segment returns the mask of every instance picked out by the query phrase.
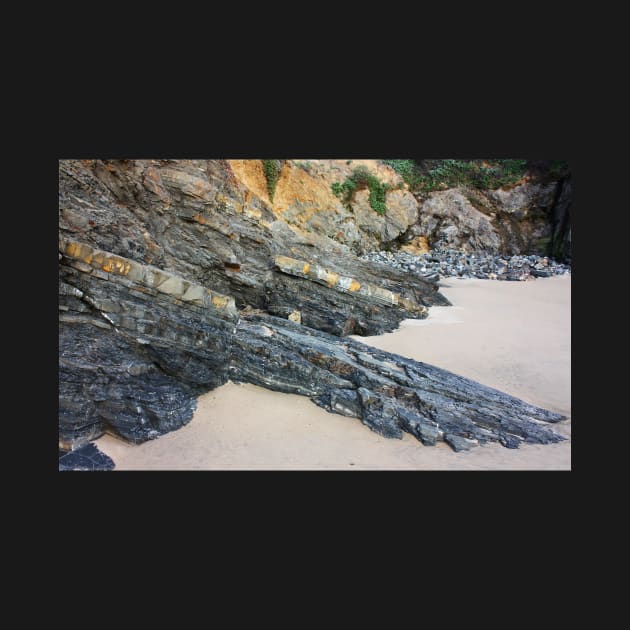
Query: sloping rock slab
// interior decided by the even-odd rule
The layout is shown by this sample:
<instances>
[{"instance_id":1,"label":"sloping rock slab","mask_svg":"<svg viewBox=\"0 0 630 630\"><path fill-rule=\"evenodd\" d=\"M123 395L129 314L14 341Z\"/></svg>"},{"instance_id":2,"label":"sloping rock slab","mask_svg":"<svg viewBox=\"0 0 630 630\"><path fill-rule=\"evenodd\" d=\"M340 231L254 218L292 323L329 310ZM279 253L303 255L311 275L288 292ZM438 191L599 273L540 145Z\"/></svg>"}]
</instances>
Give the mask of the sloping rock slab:
<instances>
[{"instance_id":1,"label":"sloping rock slab","mask_svg":"<svg viewBox=\"0 0 630 630\"><path fill-rule=\"evenodd\" d=\"M96 447L93 443L90 443L76 450L68 452L59 457L59 471L84 471L113 470L115 465L112 459Z\"/></svg>"},{"instance_id":2,"label":"sloping rock slab","mask_svg":"<svg viewBox=\"0 0 630 630\"><path fill-rule=\"evenodd\" d=\"M253 383L273 390L304 395L326 410L359 419L371 429L386 437L401 438L404 431L410 433L426 445L433 445L438 441L446 441L453 449L458 451L489 442L497 442L509 448L517 448L522 442L544 444L565 440L546 425L565 419L561 415L529 404L514 397L437 367L376 349L351 339L343 339L268 315L253 314L242 318L238 325L232 348L230 378L235 381Z\"/></svg>"}]
</instances>

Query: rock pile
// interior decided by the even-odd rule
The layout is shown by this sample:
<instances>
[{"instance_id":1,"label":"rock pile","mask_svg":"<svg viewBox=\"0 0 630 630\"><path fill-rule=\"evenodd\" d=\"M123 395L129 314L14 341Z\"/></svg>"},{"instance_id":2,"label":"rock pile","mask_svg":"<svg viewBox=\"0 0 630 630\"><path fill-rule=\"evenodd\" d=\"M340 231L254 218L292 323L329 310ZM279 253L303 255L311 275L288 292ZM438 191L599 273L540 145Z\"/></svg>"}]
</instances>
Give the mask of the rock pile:
<instances>
[{"instance_id":1,"label":"rock pile","mask_svg":"<svg viewBox=\"0 0 630 630\"><path fill-rule=\"evenodd\" d=\"M365 260L386 264L397 269L417 274L433 281L437 280L441 277L451 277L522 281L571 273L570 266L556 261L550 258L536 255L522 255L504 256L483 252L464 252L452 249L436 249L428 253L416 256L406 252L395 252L379 251L367 253L361 257Z\"/></svg>"}]
</instances>

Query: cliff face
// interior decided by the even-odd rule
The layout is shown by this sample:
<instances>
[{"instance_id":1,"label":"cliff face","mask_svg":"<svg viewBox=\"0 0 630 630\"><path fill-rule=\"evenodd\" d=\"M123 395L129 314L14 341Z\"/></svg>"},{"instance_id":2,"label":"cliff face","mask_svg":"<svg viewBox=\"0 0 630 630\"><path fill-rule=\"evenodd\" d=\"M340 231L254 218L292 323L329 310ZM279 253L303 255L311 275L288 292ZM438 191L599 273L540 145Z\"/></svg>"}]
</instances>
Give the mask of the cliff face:
<instances>
[{"instance_id":1,"label":"cliff face","mask_svg":"<svg viewBox=\"0 0 630 630\"><path fill-rule=\"evenodd\" d=\"M435 368L379 352L340 336L375 334L394 329L403 318L425 318L429 305L449 305L432 280L360 259L354 254L401 238L417 220L418 202L402 187L387 193L387 215L374 213L366 190L359 190L348 208L331 193L331 181L343 182L355 165L322 160L309 167L284 162L272 201L259 161L189 160L64 160L59 163L59 447L75 448L108 431L132 441L143 441L177 428L191 419L197 395L231 379L306 395L332 412L358 417L372 429L393 437L406 430L427 443L445 438L455 449L494 440L512 447L524 440L546 443L560 438L531 420L558 421L559 417ZM365 161L380 177L400 187L398 174L381 164ZM462 402L464 391L469 400L486 400L482 415Z\"/></svg>"},{"instance_id":2,"label":"cliff face","mask_svg":"<svg viewBox=\"0 0 630 630\"><path fill-rule=\"evenodd\" d=\"M569 178L551 182L525 181L515 186L502 189L483 191L462 186L430 193L419 201L418 221L403 238L403 242L421 235L426 238L431 247L445 247L472 251L479 250L503 254L528 254L551 255L560 260L570 259L570 222L571 186Z\"/></svg>"},{"instance_id":3,"label":"cliff face","mask_svg":"<svg viewBox=\"0 0 630 630\"><path fill-rule=\"evenodd\" d=\"M482 190L463 185L455 185L424 194L413 193L395 170L377 160L284 160L273 199L269 195L262 166L260 160L231 160L230 165L237 179L256 195L275 218L283 220L301 235L322 235L358 254L385 248L393 250L402 249L411 253L422 253L433 247L447 247L469 251L480 250L503 254L536 254L553 256L561 260L570 259L570 221L571 185L569 176L552 178L529 173L514 184L502 188ZM386 193L387 212L380 216L370 206L368 189L358 190L351 200L344 203L332 193L331 186L344 182L357 167L363 167L391 189Z\"/></svg>"},{"instance_id":4,"label":"cliff face","mask_svg":"<svg viewBox=\"0 0 630 630\"><path fill-rule=\"evenodd\" d=\"M61 161L59 173L60 443L66 447L80 444L110 430L130 440L141 441L182 425L190 419L197 395L227 381L231 342L239 310L262 311L337 335L372 334L394 329L404 317L425 317L430 304L449 304L433 283L381 265L370 264L353 257L348 247L324 235L311 234L280 219L259 187L249 188L226 161L165 160L101 161Z\"/></svg>"},{"instance_id":5,"label":"cliff face","mask_svg":"<svg viewBox=\"0 0 630 630\"><path fill-rule=\"evenodd\" d=\"M383 215L377 214L369 204L369 193L368 189L358 190L352 201L346 205L332 193L332 185L346 180L356 167L364 166L381 181L395 187L404 185L402 178L392 169L376 160L288 160L284 161L273 199L269 198L262 166L258 160L231 160L230 165L237 178L268 205L275 218L283 220L297 232L306 236L310 234L319 235L345 247L343 251L351 251L359 254L379 248L384 244L395 240L409 228L418 219L418 203L412 194L403 188L394 189L387 193L387 212Z\"/></svg>"},{"instance_id":6,"label":"cliff face","mask_svg":"<svg viewBox=\"0 0 630 630\"><path fill-rule=\"evenodd\" d=\"M393 327L414 308L448 303L438 291L435 283L378 265L368 264L354 256L349 247L321 233L287 222L282 212L270 205L261 186L243 177L243 166L236 165L236 172L228 161L163 160L159 161L106 161L79 162L65 161L60 164L60 235L94 247L175 273L216 291L233 297L238 308L252 307L283 315L287 309L301 310L304 324L339 334L373 334ZM275 260L279 255L332 270L338 277L325 281L334 289L322 297L321 285L302 274L285 269L278 275ZM380 287L401 296L403 302L390 303L385 307L375 306L364 291L356 293L365 300L356 300L352 288L344 289L344 278L354 279L362 285ZM325 205L319 214L334 214ZM348 303L343 308L334 310L337 302ZM352 309L345 295L351 294ZM254 170L261 161L252 161ZM279 183L279 191L288 189ZM314 195L322 191L316 187Z\"/></svg>"}]
</instances>

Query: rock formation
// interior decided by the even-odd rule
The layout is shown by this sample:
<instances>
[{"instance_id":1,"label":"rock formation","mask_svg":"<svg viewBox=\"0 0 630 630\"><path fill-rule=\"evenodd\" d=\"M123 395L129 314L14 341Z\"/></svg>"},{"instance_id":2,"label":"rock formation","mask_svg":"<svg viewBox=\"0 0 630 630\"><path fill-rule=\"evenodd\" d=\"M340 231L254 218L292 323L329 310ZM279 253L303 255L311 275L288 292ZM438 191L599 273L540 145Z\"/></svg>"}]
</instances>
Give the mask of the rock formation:
<instances>
[{"instance_id":1,"label":"rock formation","mask_svg":"<svg viewBox=\"0 0 630 630\"><path fill-rule=\"evenodd\" d=\"M400 249L416 255L435 248L454 248L466 251L482 251L505 255L536 254L552 256L562 261L570 259L570 228L571 182L570 175L552 176L540 169L527 175L513 185L502 188L484 190L461 184L427 193L411 193L399 174L378 160L285 160L273 199L269 199L260 160L231 160L230 164L236 177L265 202L276 217L302 233L325 236L359 254L386 248L393 251ZM366 168L380 180L391 187L386 196L387 211L383 216L375 213L368 202L368 190L358 190L350 202L344 203L331 192L332 185L342 183L358 167Z\"/></svg>"},{"instance_id":2,"label":"rock formation","mask_svg":"<svg viewBox=\"0 0 630 630\"><path fill-rule=\"evenodd\" d=\"M509 448L517 448L522 441L534 443L552 443L564 439L543 424L560 421L562 417L445 370L373 348L352 339L343 339L267 315L247 315L239 321L233 343L230 376L232 380L252 383L275 390L309 396L315 403L328 410L342 415L359 418L371 429L387 437L402 437L403 431L412 434L426 445L433 445L443 439L456 450L463 450L491 441L499 442Z\"/></svg>"},{"instance_id":3,"label":"rock formation","mask_svg":"<svg viewBox=\"0 0 630 630\"><path fill-rule=\"evenodd\" d=\"M59 451L59 471L78 471L112 470L115 466L113 460L108 456L99 450L94 444L90 443L80 447L73 451Z\"/></svg>"},{"instance_id":4,"label":"rock formation","mask_svg":"<svg viewBox=\"0 0 630 630\"><path fill-rule=\"evenodd\" d=\"M137 443L179 428L191 419L197 396L232 379L307 396L330 411L359 418L370 428L392 438L407 430L427 445L443 438L456 450L491 440L515 448L521 441L545 443L563 439L545 426L561 417L443 370L371 348L345 337L350 334L371 335L395 329L403 318L424 318L430 305L448 305L434 280L359 258L348 244L286 221L245 166L220 160L63 160L59 168L59 441L64 450L80 447L107 431ZM294 176L285 164L275 193L284 204L290 188L281 180ZM380 235L388 237L405 226L391 227L397 220L384 218ZM311 225L317 217L316 208L310 207Z\"/></svg>"}]
</instances>

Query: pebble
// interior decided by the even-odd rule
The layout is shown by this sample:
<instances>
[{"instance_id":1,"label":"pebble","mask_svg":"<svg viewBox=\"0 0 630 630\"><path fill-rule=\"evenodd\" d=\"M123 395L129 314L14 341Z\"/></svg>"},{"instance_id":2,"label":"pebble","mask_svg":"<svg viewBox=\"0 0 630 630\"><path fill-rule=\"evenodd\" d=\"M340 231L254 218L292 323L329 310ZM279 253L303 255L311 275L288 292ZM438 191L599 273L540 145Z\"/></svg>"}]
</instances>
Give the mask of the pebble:
<instances>
[{"instance_id":1,"label":"pebble","mask_svg":"<svg viewBox=\"0 0 630 630\"><path fill-rule=\"evenodd\" d=\"M507 256L478 251L473 253L450 249L436 249L428 253L417 256L404 252L375 251L364 254L361 258L368 261L383 263L404 271L417 274L432 280L450 277L518 281L525 281L537 278L571 273L571 266L540 255L521 255Z\"/></svg>"}]
</instances>

